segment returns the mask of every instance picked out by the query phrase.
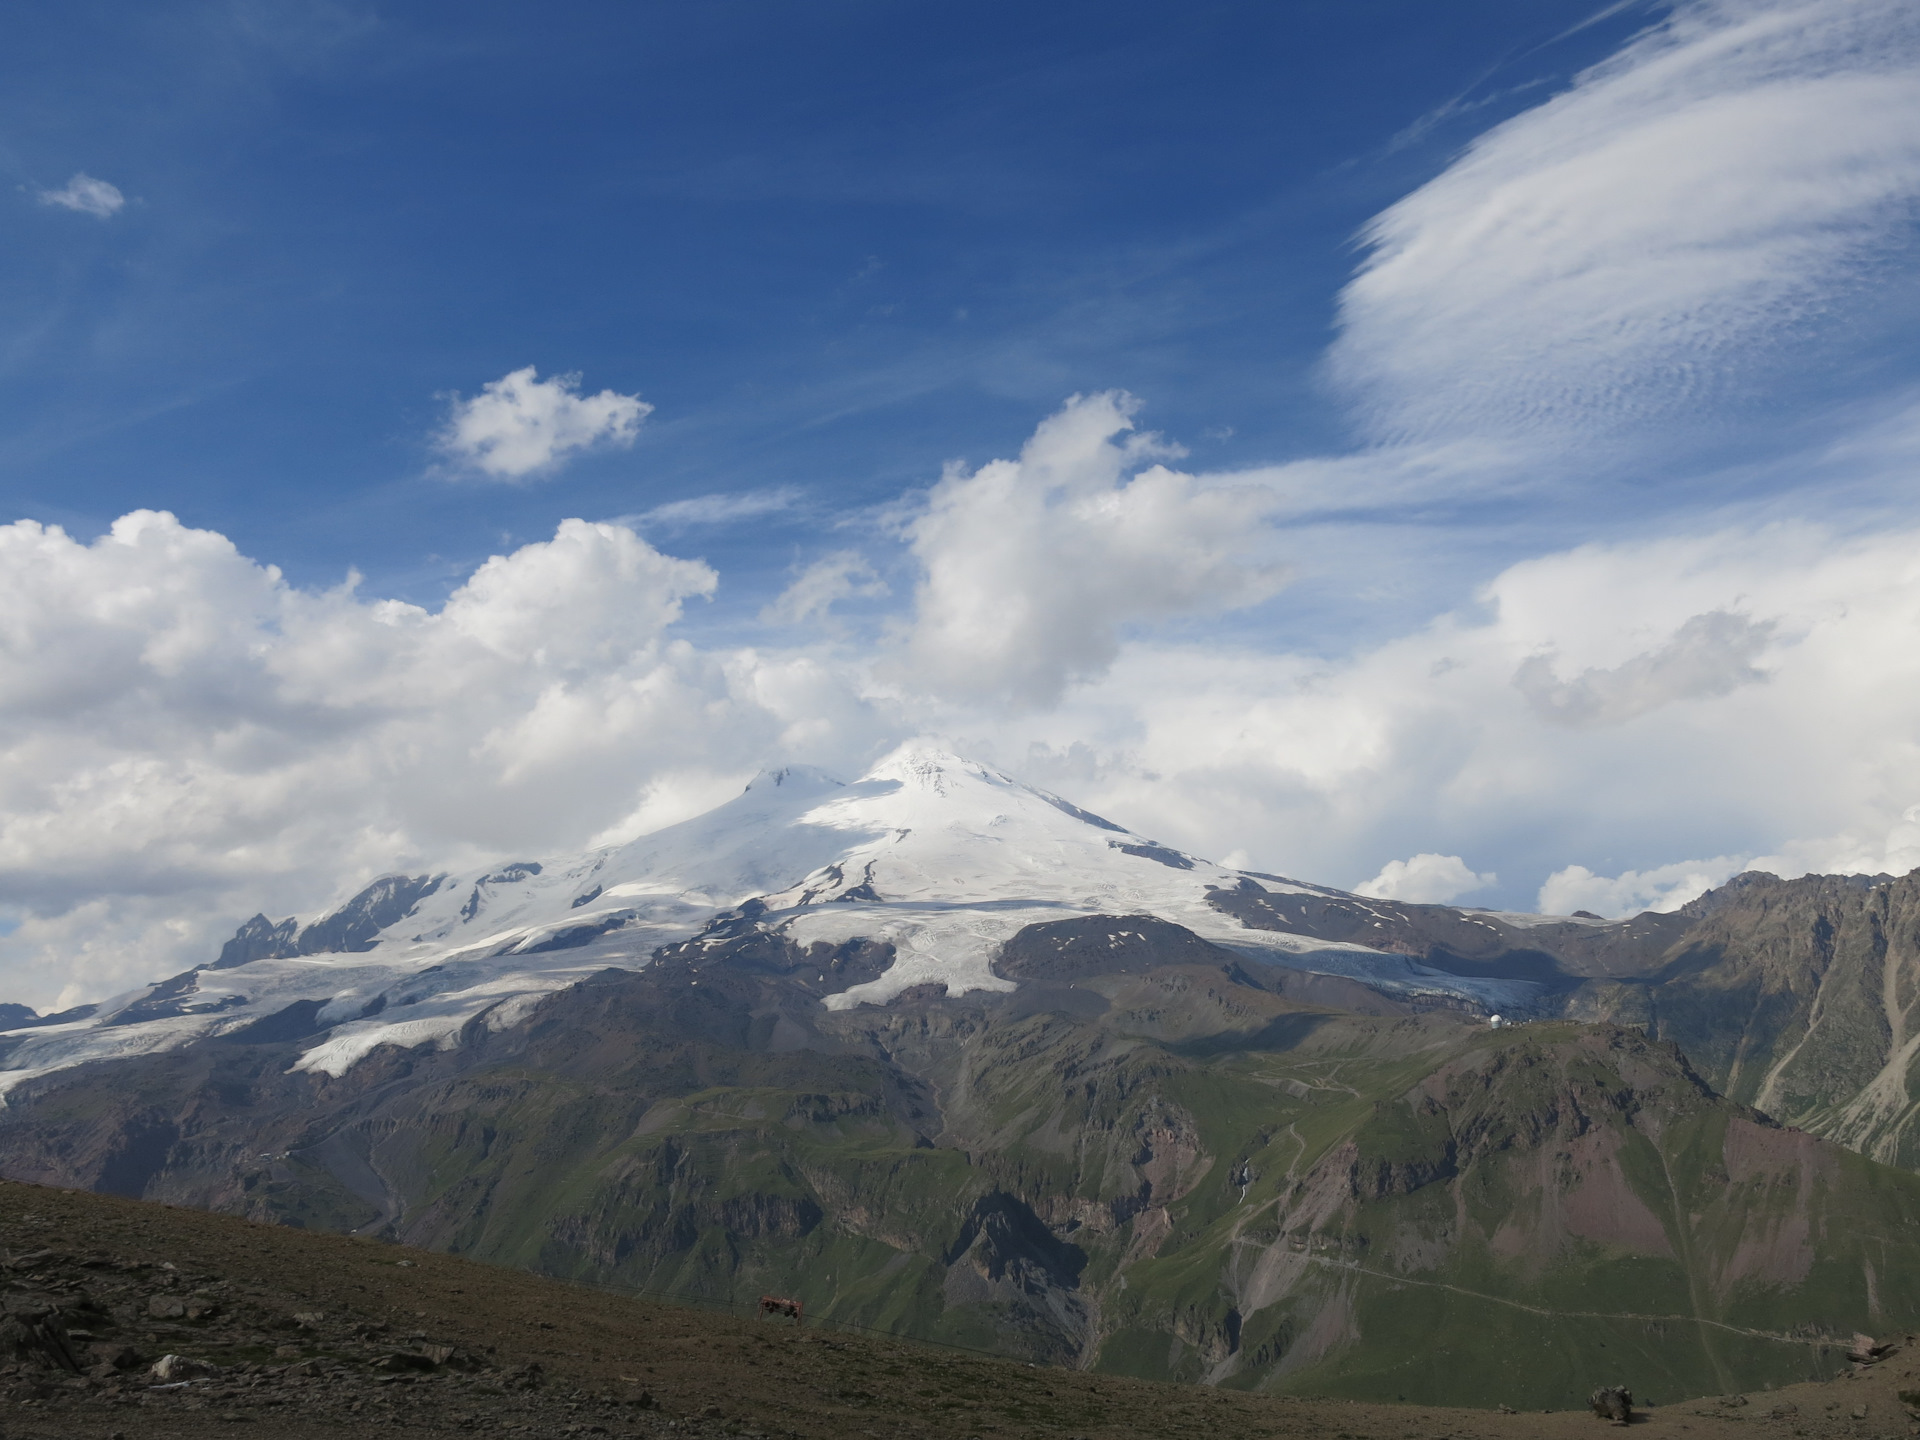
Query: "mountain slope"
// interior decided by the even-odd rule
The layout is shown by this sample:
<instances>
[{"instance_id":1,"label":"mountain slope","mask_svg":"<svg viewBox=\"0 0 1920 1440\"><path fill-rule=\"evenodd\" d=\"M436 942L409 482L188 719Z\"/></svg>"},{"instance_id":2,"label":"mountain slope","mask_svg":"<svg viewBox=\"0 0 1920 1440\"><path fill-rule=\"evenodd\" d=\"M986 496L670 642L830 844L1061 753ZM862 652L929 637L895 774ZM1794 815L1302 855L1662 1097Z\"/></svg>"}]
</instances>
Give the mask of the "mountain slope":
<instances>
[{"instance_id":1,"label":"mountain slope","mask_svg":"<svg viewBox=\"0 0 1920 1440\"><path fill-rule=\"evenodd\" d=\"M623 845L558 859L527 859L470 873L383 877L323 916L249 919L209 965L61 1017L27 1018L0 1035L0 1089L88 1060L157 1053L266 1024L312 1036L299 1063L337 1076L382 1044L456 1046L469 1031L509 1026L540 998L607 966L641 967L660 947L726 931L743 913L803 946L867 941L891 947L894 963L831 1004L883 1001L916 984L944 985L952 994L1010 988L990 967L998 947L1026 925L1077 915L1151 913L1260 961L1360 980L1383 992L1483 1012L1536 1007L1557 985L1551 955L1531 943L1536 931L1572 940L1629 936L1633 924L1570 920L1541 929L1533 916L1465 919L1444 907L1397 907L1275 877L1254 876L1182 854L991 769L925 746L907 745L850 785L804 766L766 773L716 810ZM1391 941L1346 922L1343 905L1395 919ZM1265 908L1281 900L1330 904L1331 925Z\"/></svg>"},{"instance_id":2,"label":"mountain slope","mask_svg":"<svg viewBox=\"0 0 1920 1440\"><path fill-rule=\"evenodd\" d=\"M1892 1164L1920 1169L1920 916L1920 872L1903 878L1811 876L1787 882L1765 874L1746 874L1690 907L1690 927L1656 972L1636 981L1597 986L1577 1004L1576 1013L1636 1023L1681 1045L1716 1087L1779 1118Z\"/></svg>"},{"instance_id":3,"label":"mountain slope","mask_svg":"<svg viewBox=\"0 0 1920 1440\"><path fill-rule=\"evenodd\" d=\"M1830 1337L1920 1318L1920 1179L1779 1126L1741 1100L1797 1104L1834 1134L1870 1144L1882 1131L1844 1127L1907 1047L1908 884L1743 881L1675 916L1546 918L1373 900L1185 856L983 766L909 746L849 786L813 770L773 771L716 811L619 847L475 872L385 877L326 915L249 920L214 962L79 1014L19 1025L0 1038L0 1160L9 1175L385 1237L565 1276L724 1298L773 1290L852 1323L1139 1376L1477 1403L1576 1404L1600 1347L1671 1393L1804 1379L1838 1363ZM1654 1031L1557 1022L1560 1009ZM1493 1008L1529 1023L1490 1027Z\"/></svg>"},{"instance_id":4,"label":"mountain slope","mask_svg":"<svg viewBox=\"0 0 1920 1440\"><path fill-rule=\"evenodd\" d=\"M769 924L667 953L641 973L610 972L548 999L523 1021L452 1050L383 1048L340 1077L296 1067L297 1043L228 1041L42 1077L0 1119L0 1147L13 1174L396 1238L558 1275L713 1296L799 1293L810 1313L1072 1365L1225 1385L1478 1404L1577 1405L1597 1353L1671 1395L1832 1374L1832 1337L1920 1317L1920 1180L1778 1126L1710 1093L1676 1052L1630 1031L1550 1022L1496 1031L1452 1011L1418 1012L1350 982L1249 964L1186 930L1129 916L1047 923L1020 933L1002 954L1020 988L827 1009L820 997L882 963L859 948L805 950Z\"/></svg>"}]
</instances>

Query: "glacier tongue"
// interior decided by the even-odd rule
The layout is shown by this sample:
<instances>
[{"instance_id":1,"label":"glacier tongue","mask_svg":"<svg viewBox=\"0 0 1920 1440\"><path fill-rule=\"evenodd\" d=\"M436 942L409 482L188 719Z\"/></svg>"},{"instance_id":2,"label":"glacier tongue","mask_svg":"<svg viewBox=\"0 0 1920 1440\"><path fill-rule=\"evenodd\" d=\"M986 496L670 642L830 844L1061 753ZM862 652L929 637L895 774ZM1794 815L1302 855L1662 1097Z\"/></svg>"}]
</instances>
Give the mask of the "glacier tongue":
<instances>
[{"instance_id":1,"label":"glacier tongue","mask_svg":"<svg viewBox=\"0 0 1920 1440\"><path fill-rule=\"evenodd\" d=\"M198 971L106 1002L86 1020L0 1034L0 1090L75 1064L173 1048L200 1038L245 1032L306 1043L299 1068L340 1075L380 1044L454 1046L467 1027L512 1025L544 996L607 967L638 968L661 946L694 938L716 918L753 899L756 922L803 946L864 938L893 944L896 962L883 976L828 998L834 1008L889 1001L913 985L944 986L949 994L1016 988L991 970L999 946L1028 924L1094 914L1153 914L1254 959L1353 978L1389 991L1442 995L1493 1008L1523 1004L1531 985L1443 974L1369 947L1247 927L1208 903L1209 891L1257 885L1268 891L1336 895L1337 891L1247 875L1165 847L990 768L920 742L900 747L851 784L804 765L761 773L739 796L707 813L618 846L548 862L526 861L440 877L403 916L371 936L337 917L367 913L371 888L330 914L262 929L263 934L352 936L353 951L263 958Z\"/></svg>"}]
</instances>

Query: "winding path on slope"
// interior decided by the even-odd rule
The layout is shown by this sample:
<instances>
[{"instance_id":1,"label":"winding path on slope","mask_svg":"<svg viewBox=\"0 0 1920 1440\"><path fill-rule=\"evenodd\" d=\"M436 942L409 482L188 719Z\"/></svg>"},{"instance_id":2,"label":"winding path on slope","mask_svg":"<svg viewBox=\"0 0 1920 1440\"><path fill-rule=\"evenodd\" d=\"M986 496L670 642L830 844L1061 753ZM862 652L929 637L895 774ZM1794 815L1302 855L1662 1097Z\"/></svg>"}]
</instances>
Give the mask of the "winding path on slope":
<instances>
[{"instance_id":1,"label":"winding path on slope","mask_svg":"<svg viewBox=\"0 0 1920 1440\"><path fill-rule=\"evenodd\" d=\"M1846 1345L1849 1337L1821 1335L1793 1335L1747 1328L1692 1315L1650 1314L1549 1309L1443 1282L1418 1280L1351 1262L1310 1255L1303 1257L1308 1263L1360 1273L1396 1284L1442 1290L1548 1318L1574 1318L1647 1322L1691 1323L1758 1339L1793 1345Z\"/></svg>"}]
</instances>

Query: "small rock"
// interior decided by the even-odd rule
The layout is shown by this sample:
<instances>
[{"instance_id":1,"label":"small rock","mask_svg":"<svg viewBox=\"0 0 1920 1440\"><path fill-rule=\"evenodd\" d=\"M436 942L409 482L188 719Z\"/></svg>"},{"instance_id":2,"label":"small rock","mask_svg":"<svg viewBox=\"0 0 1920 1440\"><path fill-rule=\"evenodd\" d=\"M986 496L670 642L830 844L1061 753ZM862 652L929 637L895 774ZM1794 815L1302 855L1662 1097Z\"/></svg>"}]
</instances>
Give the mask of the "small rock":
<instances>
[{"instance_id":1,"label":"small rock","mask_svg":"<svg viewBox=\"0 0 1920 1440\"><path fill-rule=\"evenodd\" d=\"M169 1353L153 1364L149 1373L154 1380L163 1383L174 1383L216 1374L219 1368L208 1363Z\"/></svg>"},{"instance_id":2,"label":"small rock","mask_svg":"<svg viewBox=\"0 0 1920 1440\"><path fill-rule=\"evenodd\" d=\"M96 1342L90 1348L90 1355L96 1362L107 1363L120 1370L132 1369L140 1363L141 1355L130 1345L107 1342Z\"/></svg>"},{"instance_id":3,"label":"small rock","mask_svg":"<svg viewBox=\"0 0 1920 1440\"><path fill-rule=\"evenodd\" d=\"M394 1351L384 1356L374 1363L374 1368L393 1373L427 1371L435 1368L435 1361L426 1355L402 1351Z\"/></svg>"},{"instance_id":4,"label":"small rock","mask_svg":"<svg viewBox=\"0 0 1920 1440\"><path fill-rule=\"evenodd\" d=\"M153 1296L148 1303L148 1312L153 1318L168 1319L184 1318L186 1314L186 1303L180 1299L164 1296Z\"/></svg>"}]
</instances>

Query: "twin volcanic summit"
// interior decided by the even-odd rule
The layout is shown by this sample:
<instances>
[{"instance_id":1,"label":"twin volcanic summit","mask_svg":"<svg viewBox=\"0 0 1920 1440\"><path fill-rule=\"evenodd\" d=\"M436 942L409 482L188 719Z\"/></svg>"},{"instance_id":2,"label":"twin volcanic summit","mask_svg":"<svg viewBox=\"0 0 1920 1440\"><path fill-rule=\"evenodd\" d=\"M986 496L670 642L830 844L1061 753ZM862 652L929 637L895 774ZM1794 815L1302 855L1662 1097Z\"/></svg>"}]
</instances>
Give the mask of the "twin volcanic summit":
<instances>
[{"instance_id":1,"label":"twin volcanic summit","mask_svg":"<svg viewBox=\"0 0 1920 1440\"><path fill-rule=\"evenodd\" d=\"M560 1276L709 1301L792 1294L815 1316L1065 1365L1242 1388L1465 1404L1580 1405L1595 1355L1639 1391L1680 1397L1833 1375L1853 1332L1885 1333L1920 1321L1920 1090L1920 877L1741 877L1670 916L1553 918L1374 900L1184 855L985 767L915 744L848 784L805 767L769 772L711 813L616 847L459 874L387 876L320 917L249 920L206 966L95 1006L44 1019L13 1006L0 1041L0 1151L6 1175L407 1242Z\"/></svg>"}]
</instances>

